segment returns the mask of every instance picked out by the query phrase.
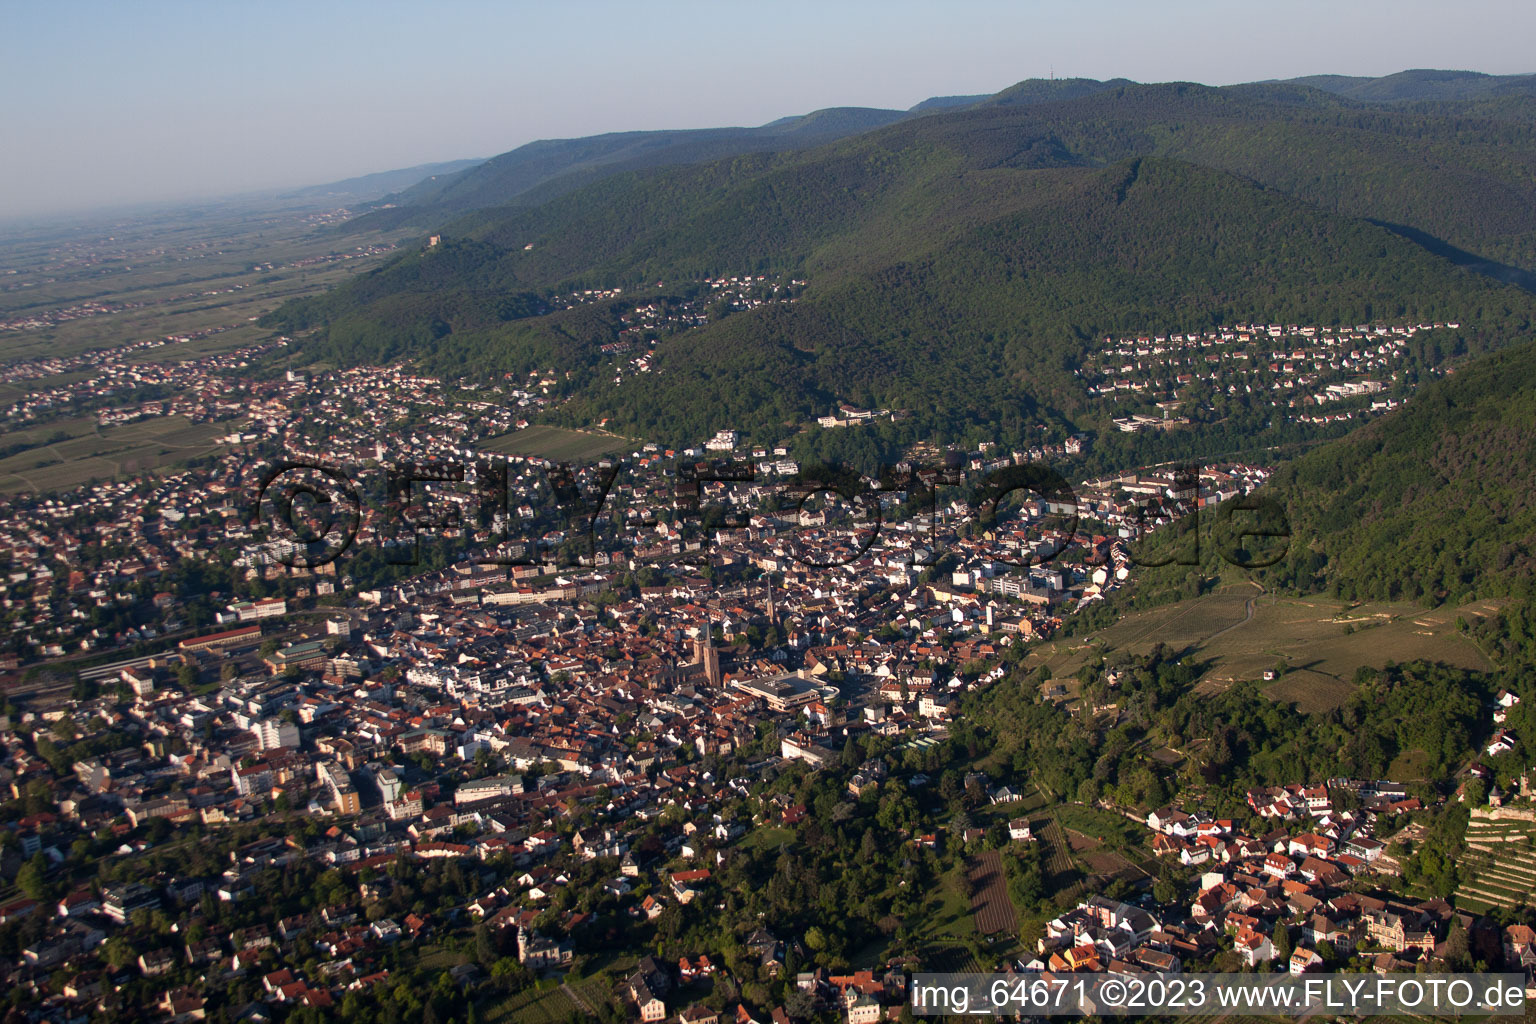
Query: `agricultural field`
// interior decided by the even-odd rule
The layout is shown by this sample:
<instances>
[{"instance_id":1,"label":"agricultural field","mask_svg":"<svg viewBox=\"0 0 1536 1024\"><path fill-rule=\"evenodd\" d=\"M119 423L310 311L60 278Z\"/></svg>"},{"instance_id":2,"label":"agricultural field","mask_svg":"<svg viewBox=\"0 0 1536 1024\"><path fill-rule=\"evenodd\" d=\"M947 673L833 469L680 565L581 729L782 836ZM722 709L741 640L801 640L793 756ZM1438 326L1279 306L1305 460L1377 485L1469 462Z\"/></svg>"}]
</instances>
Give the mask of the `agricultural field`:
<instances>
[{"instance_id":1,"label":"agricultural field","mask_svg":"<svg viewBox=\"0 0 1536 1024\"><path fill-rule=\"evenodd\" d=\"M216 439L238 428L234 422L195 424L183 416L151 418L121 425L97 428L93 420L83 419L64 421L6 435L5 442L27 435L41 444L0 459L0 493L35 492L43 493L75 487L94 479L107 479L155 470L223 449Z\"/></svg>"},{"instance_id":2,"label":"agricultural field","mask_svg":"<svg viewBox=\"0 0 1536 1024\"><path fill-rule=\"evenodd\" d=\"M251 322L289 299L317 293L383 261L390 240L375 234L335 237L317 229L331 212L313 205L270 202L264 205L227 204L207 216L173 214L117 224L112 237L93 238L88 229L13 239L0 248L0 260L12 271L0 292L0 319L36 315L93 302L109 302L122 308L0 334L0 360L73 355L135 342L222 328L226 331L180 346L167 346L145 355L148 360L187 358L250 343L251 335L268 336Z\"/></svg>"},{"instance_id":3,"label":"agricultural field","mask_svg":"<svg viewBox=\"0 0 1536 1024\"><path fill-rule=\"evenodd\" d=\"M575 430L545 425L534 425L518 431L476 443L481 450L507 454L533 456L554 461L575 461L595 459L603 455L618 454L631 450L634 444L631 439L617 435L588 431Z\"/></svg>"},{"instance_id":4,"label":"agricultural field","mask_svg":"<svg viewBox=\"0 0 1536 1024\"><path fill-rule=\"evenodd\" d=\"M1251 584L1232 584L1198 598L1134 613L1086 638L1066 638L1039 646L1024 663L1029 670L1042 665L1075 696L1074 672L1091 659L1120 650L1144 655L1159 642L1210 664L1196 691L1215 694L1238 680L1259 680L1283 661L1287 670L1265 688L1268 695L1308 712L1325 711L1344 702L1353 690L1352 680L1356 669L1421 659L1467 669L1486 670L1493 666L1471 639L1456 631L1457 617L1478 618L1496 611L1497 604L1486 600L1459 608L1426 609L1409 603L1348 605L1324 598L1293 598L1264 594Z\"/></svg>"},{"instance_id":5,"label":"agricultural field","mask_svg":"<svg viewBox=\"0 0 1536 1024\"><path fill-rule=\"evenodd\" d=\"M1109 848L1093 837L1067 829L1067 835L1073 856L1090 878L1106 879L1114 877L1121 877L1133 882L1143 877L1145 873L1122 854Z\"/></svg>"},{"instance_id":6,"label":"agricultural field","mask_svg":"<svg viewBox=\"0 0 1536 1024\"><path fill-rule=\"evenodd\" d=\"M480 1018L488 1024L563 1024L574 1016L584 1016L575 1002L557 982L546 982L544 986L526 990L506 998L483 1011Z\"/></svg>"},{"instance_id":7,"label":"agricultural field","mask_svg":"<svg viewBox=\"0 0 1536 1024\"><path fill-rule=\"evenodd\" d=\"M956 940L942 940L926 944L923 949L922 964L924 971L943 973L984 973L988 968L975 954L969 946Z\"/></svg>"},{"instance_id":8,"label":"agricultural field","mask_svg":"<svg viewBox=\"0 0 1536 1024\"><path fill-rule=\"evenodd\" d=\"M1475 811L1465 836L1467 850L1460 860L1459 867L1465 880L1454 896L1458 907L1476 912L1484 912L1493 907L1536 906L1536 821L1512 819L1498 820Z\"/></svg>"},{"instance_id":9,"label":"agricultural field","mask_svg":"<svg viewBox=\"0 0 1536 1024\"><path fill-rule=\"evenodd\" d=\"M31 448L41 445L45 442L70 439L94 433L97 429L97 419L93 416L80 416L6 431L0 435L0 449Z\"/></svg>"},{"instance_id":10,"label":"agricultural field","mask_svg":"<svg viewBox=\"0 0 1536 1024\"><path fill-rule=\"evenodd\" d=\"M6 381L0 382L0 402L12 402L34 391L65 386L88 378L91 374L85 371L72 371L72 372L53 374L29 380L24 383Z\"/></svg>"},{"instance_id":11,"label":"agricultural field","mask_svg":"<svg viewBox=\"0 0 1536 1024\"><path fill-rule=\"evenodd\" d=\"M1031 828L1038 841L1046 844L1042 861L1049 889L1064 884L1074 876L1075 869L1071 853L1071 844L1057 817L1053 815L1041 822L1031 822Z\"/></svg>"},{"instance_id":12,"label":"agricultural field","mask_svg":"<svg viewBox=\"0 0 1536 1024\"><path fill-rule=\"evenodd\" d=\"M469 962L468 956L462 953L436 945L429 945L422 948L417 958L417 966L440 968L446 969Z\"/></svg>"},{"instance_id":13,"label":"agricultural field","mask_svg":"<svg viewBox=\"0 0 1536 1024\"><path fill-rule=\"evenodd\" d=\"M1017 914L1008 894L1001 851L991 850L970 858L966 868L972 893L972 909L978 933L986 935L1016 931L1018 922Z\"/></svg>"}]
</instances>

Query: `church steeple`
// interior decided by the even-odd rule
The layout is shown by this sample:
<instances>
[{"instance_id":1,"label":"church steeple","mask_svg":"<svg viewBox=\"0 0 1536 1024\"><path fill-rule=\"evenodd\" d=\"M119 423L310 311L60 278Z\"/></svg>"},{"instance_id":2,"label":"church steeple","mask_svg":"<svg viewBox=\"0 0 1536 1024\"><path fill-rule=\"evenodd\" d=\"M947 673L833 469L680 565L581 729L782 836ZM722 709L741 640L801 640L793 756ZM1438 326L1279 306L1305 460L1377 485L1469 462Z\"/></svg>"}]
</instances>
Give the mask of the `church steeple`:
<instances>
[{"instance_id":1,"label":"church steeple","mask_svg":"<svg viewBox=\"0 0 1536 1024\"><path fill-rule=\"evenodd\" d=\"M723 678L721 670L719 653L713 643L711 619L707 610L703 628L703 638L694 640L694 664L702 667L707 681L714 687L720 686Z\"/></svg>"}]
</instances>

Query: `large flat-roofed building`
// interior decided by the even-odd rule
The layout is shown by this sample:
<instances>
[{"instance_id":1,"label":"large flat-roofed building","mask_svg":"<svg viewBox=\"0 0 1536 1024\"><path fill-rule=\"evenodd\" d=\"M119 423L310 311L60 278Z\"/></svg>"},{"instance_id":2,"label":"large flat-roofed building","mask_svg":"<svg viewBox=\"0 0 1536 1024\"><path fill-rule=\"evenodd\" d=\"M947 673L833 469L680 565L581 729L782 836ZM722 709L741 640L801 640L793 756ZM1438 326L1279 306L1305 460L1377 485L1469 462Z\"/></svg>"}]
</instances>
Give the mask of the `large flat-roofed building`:
<instances>
[{"instance_id":1,"label":"large flat-roofed building","mask_svg":"<svg viewBox=\"0 0 1536 1024\"><path fill-rule=\"evenodd\" d=\"M319 670L324 668L328 656L322 641L308 641L291 645L275 652L264 659L273 674L281 674L290 667Z\"/></svg>"},{"instance_id":2,"label":"large flat-roofed building","mask_svg":"<svg viewBox=\"0 0 1536 1024\"><path fill-rule=\"evenodd\" d=\"M818 767L834 763L838 756L837 752L821 745L813 737L798 731L781 739L781 756L786 760L804 760Z\"/></svg>"},{"instance_id":3,"label":"large flat-roofed building","mask_svg":"<svg viewBox=\"0 0 1536 1024\"><path fill-rule=\"evenodd\" d=\"M458 787L454 794L454 801L456 806L485 800L503 798L522 793L524 789L522 776L513 774L465 782Z\"/></svg>"},{"instance_id":4,"label":"large flat-roofed building","mask_svg":"<svg viewBox=\"0 0 1536 1024\"><path fill-rule=\"evenodd\" d=\"M278 748L296 748L300 746L300 731L296 725L278 718L268 718L256 722L250 730L256 735L261 750L265 751Z\"/></svg>"},{"instance_id":5,"label":"large flat-roofed building","mask_svg":"<svg viewBox=\"0 0 1536 1024\"><path fill-rule=\"evenodd\" d=\"M179 645L180 650L188 653L219 650L258 644L261 640L262 634L260 625L252 625L244 627L184 640Z\"/></svg>"},{"instance_id":6,"label":"large flat-roofed building","mask_svg":"<svg viewBox=\"0 0 1536 1024\"><path fill-rule=\"evenodd\" d=\"M732 684L735 688L763 700L770 710L781 713L790 711L814 702L820 695L817 684L810 676L802 671L746 680L737 680Z\"/></svg>"},{"instance_id":7,"label":"large flat-roofed building","mask_svg":"<svg viewBox=\"0 0 1536 1024\"><path fill-rule=\"evenodd\" d=\"M251 622L273 617L280 617L288 612L285 598L267 598L253 601L242 601L233 603L228 606L228 611L239 623Z\"/></svg>"},{"instance_id":8,"label":"large flat-roofed building","mask_svg":"<svg viewBox=\"0 0 1536 1024\"><path fill-rule=\"evenodd\" d=\"M119 924L126 923L131 914L139 909L152 910L157 908L162 904L158 892L140 883L127 883L104 886L102 890L102 913Z\"/></svg>"},{"instance_id":9,"label":"large flat-roofed building","mask_svg":"<svg viewBox=\"0 0 1536 1024\"><path fill-rule=\"evenodd\" d=\"M360 797L347 772L337 764L323 761L316 765L317 779L327 787L334 805L340 813L350 815L359 813L361 809Z\"/></svg>"}]
</instances>

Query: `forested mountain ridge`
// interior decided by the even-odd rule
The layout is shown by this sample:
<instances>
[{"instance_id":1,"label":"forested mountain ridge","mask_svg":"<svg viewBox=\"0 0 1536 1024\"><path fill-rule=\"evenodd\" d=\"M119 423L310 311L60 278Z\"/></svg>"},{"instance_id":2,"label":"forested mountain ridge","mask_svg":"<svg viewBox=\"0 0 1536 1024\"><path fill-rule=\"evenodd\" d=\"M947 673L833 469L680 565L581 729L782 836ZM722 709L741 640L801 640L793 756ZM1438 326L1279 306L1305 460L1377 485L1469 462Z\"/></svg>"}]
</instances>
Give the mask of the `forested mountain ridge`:
<instances>
[{"instance_id":1,"label":"forested mountain ridge","mask_svg":"<svg viewBox=\"0 0 1536 1024\"><path fill-rule=\"evenodd\" d=\"M1063 102L967 109L914 118L807 152L744 155L694 166L627 172L539 204L479 210L446 224L439 247L418 247L333 294L286 307L268 322L293 332L322 328L304 343L316 354L340 364L415 357L432 372L490 376L555 360L578 374L568 415L678 444L729 426L763 441L782 436L838 400L910 411L906 427L868 431L858 444L900 444L903 432L926 431L936 440L992 429L1009 442L1033 428L1106 430L1107 418L1073 379L1087 344L1107 333L1194 329L1247 320L1335 324L1401 318L1462 321L1469 352L1517 337L1531 323L1532 296L1457 270L1423 243L1433 228L1463 244L1526 256L1536 227L1507 197L1536 191L1536 128L1453 120L1352 105L1317 90L1285 85L1226 89L1121 86ZM653 370L616 386L595 371L599 350L618 331L613 307L552 327L537 314L547 296L575 288L625 288L626 301L667 293L713 274L790 274L810 281L801 298L724 318L658 344ZM1212 442L1247 442L1267 424L1257 413L1222 424Z\"/></svg>"},{"instance_id":2,"label":"forested mountain ridge","mask_svg":"<svg viewBox=\"0 0 1536 1024\"><path fill-rule=\"evenodd\" d=\"M1146 88L1128 80L1028 79L990 95L934 97L903 111L872 108L831 108L800 116L783 118L759 127L622 132L579 138L539 140L452 175L437 175L379 200L374 211L353 222L355 228L399 229L408 225L423 230L459 213L495 205L534 203L625 171L690 164L754 152L786 152L830 142L912 117L960 110L1026 106L1076 100L1103 93ZM1227 87L1223 91L1252 94L1256 89L1298 87L1350 105L1386 105L1427 115L1527 122L1536 118L1536 75L1489 76L1473 72L1414 70L1378 78L1331 75Z\"/></svg>"},{"instance_id":3,"label":"forested mountain ridge","mask_svg":"<svg viewBox=\"0 0 1536 1024\"><path fill-rule=\"evenodd\" d=\"M356 201L373 201L404 186L414 187L419 184L444 179L480 165L483 161L479 159L461 159L452 161L420 165L408 168L373 173L337 181L296 189L283 194L278 198L298 198L330 196Z\"/></svg>"},{"instance_id":4,"label":"forested mountain ridge","mask_svg":"<svg viewBox=\"0 0 1536 1024\"><path fill-rule=\"evenodd\" d=\"M1467 101L1507 96L1536 97L1536 74L1494 75L1468 71L1421 69L1413 69L1386 76L1370 77L1335 75L1316 75L1285 80L1287 84L1310 86L1361 102L1388 103Z\"/></svg>"},{"instance_id":5,"label":"forested mountain ridge","mask_svg":"<svg viewBox=\"0 0 1536 1024\"><path fill-rule=\"evenodd\" d=\"M1225 170L1283 190L1323 208L1415 231L1416 242L1439 242L1476 257L1536 272L1536 126L1353 104L1318 90L1283 84L1215 88L1178 84L1161 86L1121 86L1065 101L943 111L910 119L806 153L750 154L712 165L630 171L610 187L632 191L635 175L643 175L658 192L729 173L832 166L843 156L883 153L882 162L849 169L856 178L884 171L891 157L937 150L966 169L1101 166L1138 156L1164 155ZM517 228L531 201L498 210L492 207L446 227L448 232L494 238L498 220ZM870 182L842 180L829 183L840 188L866 187ZM604 191L581 192L602 202Z\"/></svg>"},{"instance_id":6,"label":"forested mountain ridge","mask_svg":"<svg viewBox=\"0 0 1536 1024\"><path fill-rule=\"evenodd\" d=\"M663 190L691 180L690 174L788 167L823 176L793 187L799 193L820 185L845 189L879 188L892 163L939 154L966 170L1101 166L1137 157L1172 157L1250 178L1325 209L1406 229L1479 257L1536 273L1536 125L1450 117L1351 104L1318 91L1294 86L1240 86L1226 90L1172 83L1167 86L1125 86L1070 100L1014 106L987 106L914 118L805 154L764 155L650 174L650 189ZM521 229L521 209L487 209L447 225L447 230L496 239L500 223Z\"/></svg>"},{"instance_id":7,"label":"forested mountain ridge","mask_svg":"<svg viewBox=\"0 0 1536 1024\"><path fill-rule=\"evenodd\" d=\"M579 138L536 141L451 175L428 179L376 201L372 210L349 224L348 230L392 230L404 226L427 227L471 210L511 203L530 205L580 188L613 174L659 167L692 164L749 153L791 151L813 147L888 124L908 116L908 112L870 108L830 108L799 117L785 118L760 127L622 132Z\"/></svg>"},{"instance_id":8,"label":"forested mountain ridge","mask_svg":"<svg viewBox=\"0 0 1536 1024\"><path fill-rule=\"evenodd\" d=\"M592 370L617 323L595 306L553 316L534 316L545 281L651 281L632 301L660 293L653 286L731 269L808 274L809 286L797 301L731 315L657 344L653 371L613 387L593 371L567 415L679 444L724 426L764 440L782 436L839 401L912 411L907 421L839 439L839 444L898 444L904 437L1020 439L1036 426L1113 430L1074 377L1087 343L1108 333L1201 329L1251 318L1331 324L1377 318L1465 319L1469 347L1485 347L1495 335L1474 323L1517 329L1531 318L1530 296L1457 269L1379 226L1324 213L1264 186L1180 161L1140 160L1083 169L971 170L938 147L904 147L892 155L866 144L792 164L741 160L662 175L633 175L484 225L481 240L450 237L433 249L419 249L336 293L288 307L270 322L292 332L325 327L306 347L332 362L385 362L414 355L431 372L476 376L553 366ZM1220 428L1236 438L1257 421Z\"/></svg>"},{"instance_id":9,"label":"forested mountain ridge","mask_svg":"<svg viewBox=\"0 0 1536 1024\"><path fill-rule=\"evenodd\" d=\"M1134 83L1121 78L1105 82L1085 79L1030 79L992 95L933 97L905 110L858 107L825 108L805 115L783 117L762 126L623 132L576 138L538 140L450 175L437 174L369 204L375 208L351 223L350 229L396 229L403 226L428 227L454 215L481 208L512 203L532 204L576 189L615 173L697 163L751 153L787 152L816 146L878 128L915 115L976 105L1013 106L1068 99Z\"/></svg>"}]
</instances>

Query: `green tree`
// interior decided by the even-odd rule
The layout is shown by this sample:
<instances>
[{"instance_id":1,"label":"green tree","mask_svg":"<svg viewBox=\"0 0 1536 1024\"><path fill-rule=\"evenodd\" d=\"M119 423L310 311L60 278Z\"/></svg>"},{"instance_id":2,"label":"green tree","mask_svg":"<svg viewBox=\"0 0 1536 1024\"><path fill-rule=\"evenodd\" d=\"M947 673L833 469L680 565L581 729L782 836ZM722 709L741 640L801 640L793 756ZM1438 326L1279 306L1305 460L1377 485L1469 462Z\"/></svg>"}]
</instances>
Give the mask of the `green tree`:
<instances>
[{"instance_id":1,"label":"green tree","mask_svg":"<svg viewBox=\"0 0 1536 1024\"><path fill-rule=\"evenodd\" d=\"M1448 965L1457 971L1466 970L1471 966L1471 962L1468 935L1459 915L1454 915L1451 920L1446 939L1445 958Z\"/></svg>"},{"instance_id":2,"label":"green tree","mask_svg":"<svg viewBox=\"0 0 1536 1024\"><path fill-rule=\"evenodd\" d=\"M33 900L44 901L49 897L49 886L46 878L47 862L40 851L32 857L20 870L16 877L16 883L24 894Z\"/></svg>"},{"instance_id":3,"label":"green tree","mask_svg":"<svg viewBox=\"0 0 1536 1024\"><path fill-rule=\"evenodd\" d=\"M1287 962L1292 954L1293 948L1291 937L1286 924L1282 921L1277 921L1272 938L1272 943L1274 947L1277 961L1283 963Z\"/></svg>"},{"instance_id":4,"label":"green tree","mask_svg":"<svg viewBox=\"0 0 1536 1024\"><path fill-rule=\"evenodd\" d=\"M119 935L108 939L103 948L105 961L115 970L119 970L135 961L137 954L133 946L126 937Z\"/></svg>"}]
</instances>

